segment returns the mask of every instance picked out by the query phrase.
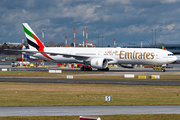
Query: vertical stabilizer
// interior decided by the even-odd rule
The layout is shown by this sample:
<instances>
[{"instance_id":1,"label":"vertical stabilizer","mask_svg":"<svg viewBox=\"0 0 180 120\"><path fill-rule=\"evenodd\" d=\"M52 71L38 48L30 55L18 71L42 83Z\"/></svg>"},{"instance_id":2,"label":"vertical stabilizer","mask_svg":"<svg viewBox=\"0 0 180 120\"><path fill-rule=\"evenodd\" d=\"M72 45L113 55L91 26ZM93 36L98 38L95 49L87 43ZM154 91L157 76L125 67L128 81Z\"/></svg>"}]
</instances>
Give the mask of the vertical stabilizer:
<instances>
[{"instance_id":1,"label":"vertical stabilizer","mask_svg":"<svg viewBox=\"0 0 180 120\"><path fill-rule=\"evenodd\" d=\"M45 53L42 52L45 52L44 49L45 48L43 44L34 32L27 23L22 23L26 38L28 43L29 49L34 50L36 50L40 52L46 59L53 60L54 62L54 59L53 59Z\"/></svg>"},{"instance_id":2,"label":"vertical stabilizer","mask_svg":"<svg viewBox=\"0 0 180 120\"><path fill-rule=\"evenodd\" d=\"M39 51L42 51L44 48L44 46L40 40L34 32L27 23L22 23L26 38L28 43L29 49L35 49Z\"/></svg>"}]
</instances>

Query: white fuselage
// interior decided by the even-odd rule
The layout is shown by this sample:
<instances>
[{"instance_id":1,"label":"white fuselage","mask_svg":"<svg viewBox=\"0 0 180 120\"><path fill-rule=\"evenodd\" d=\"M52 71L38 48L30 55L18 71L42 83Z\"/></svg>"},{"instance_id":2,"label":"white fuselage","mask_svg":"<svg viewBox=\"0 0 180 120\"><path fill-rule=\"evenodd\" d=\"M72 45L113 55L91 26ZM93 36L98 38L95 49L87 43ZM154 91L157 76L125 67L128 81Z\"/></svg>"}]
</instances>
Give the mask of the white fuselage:
<instances>
[{"instance_id":1,"label":"white fuselage","mask_svg":"<svg viewBox=\"0 0 180 120\"><path fill-rule=\"evenodd\" d=\"M166 50L151 48L93 48L67 47L46 47L45 49L44 47L44 52L55 53L59 53L78 56L85 56L90 58L88 59L95 58L104 58L108 60L108 64L142 64L153 65L168 64L173 62L176 61L177 58L173 55L173 53ZM79 61L77 58L73 57L69 57L61 55L53 55L47 54L51 59L48 58L44 56L40 53L37 53L32 56L37 57L43 59L50 60L55 62L64 63L82 63L85 61L81 59Z\"/></svg>"}]
</instances>

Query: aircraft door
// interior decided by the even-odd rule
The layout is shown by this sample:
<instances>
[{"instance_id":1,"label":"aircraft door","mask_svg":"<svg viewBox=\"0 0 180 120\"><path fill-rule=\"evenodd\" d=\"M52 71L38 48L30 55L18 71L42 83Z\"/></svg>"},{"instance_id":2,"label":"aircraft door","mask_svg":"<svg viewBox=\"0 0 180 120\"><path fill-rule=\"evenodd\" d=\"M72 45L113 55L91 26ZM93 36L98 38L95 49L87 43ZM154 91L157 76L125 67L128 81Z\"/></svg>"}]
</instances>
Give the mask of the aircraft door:
<instances>
[{"instance_id":1,"label":"aircraft door","mask_svg":"<svg viewBox=\"0 0 180 120\"><path fill-rule=\"evenodd\" d=\"M159 59L160 55L160 53L158 51L156 54L156 59Z\"/></svg>"},{"instance_id":2,"label":"aircraft door","mask_svg":"<svg viewBox=\"0 0 180 120\"><path fill-rule=\"evenodd\" d=\"M101 51L98 51L98 56L101 56Z\"/></svg>"}]
</instances>

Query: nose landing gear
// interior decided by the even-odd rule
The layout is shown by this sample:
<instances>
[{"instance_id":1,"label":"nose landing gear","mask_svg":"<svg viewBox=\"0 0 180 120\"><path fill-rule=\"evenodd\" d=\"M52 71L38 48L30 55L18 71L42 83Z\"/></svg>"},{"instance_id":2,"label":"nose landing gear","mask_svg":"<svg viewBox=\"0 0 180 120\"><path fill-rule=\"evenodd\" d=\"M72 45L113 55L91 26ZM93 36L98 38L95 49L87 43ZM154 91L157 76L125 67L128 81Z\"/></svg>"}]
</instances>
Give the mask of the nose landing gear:
<instances>
[{"instance_id":1,"label":"nose landing gear","mask_svg":"<svg viewBox=\"0 0 180 120\"><path fill-rule=\"evenodd\" d=\"M165 69L161 69L161 72L165 72Z\"/></svg>"}]
</instances>

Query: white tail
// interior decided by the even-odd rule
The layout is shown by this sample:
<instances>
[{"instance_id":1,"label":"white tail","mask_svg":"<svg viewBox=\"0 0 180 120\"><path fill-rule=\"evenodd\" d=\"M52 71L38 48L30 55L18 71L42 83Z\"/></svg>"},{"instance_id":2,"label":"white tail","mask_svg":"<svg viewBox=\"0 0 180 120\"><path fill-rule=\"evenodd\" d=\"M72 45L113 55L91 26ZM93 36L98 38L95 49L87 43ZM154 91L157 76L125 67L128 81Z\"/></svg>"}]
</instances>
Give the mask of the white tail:
<instances>
[{"instance_id":1,"label":"white tail","mask_svg":"<svg viewBox=\"0 0 180 120\"><path fill-rule=\"evenodd\" d=\"M34 32L27 23L22 23L26 38L28 43L29 49L35 49L41 52L42 50L43 52L44 46L40 40Z\"/></svg>"}]
</instances>

